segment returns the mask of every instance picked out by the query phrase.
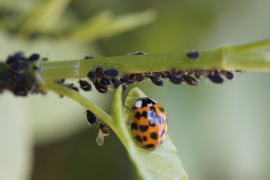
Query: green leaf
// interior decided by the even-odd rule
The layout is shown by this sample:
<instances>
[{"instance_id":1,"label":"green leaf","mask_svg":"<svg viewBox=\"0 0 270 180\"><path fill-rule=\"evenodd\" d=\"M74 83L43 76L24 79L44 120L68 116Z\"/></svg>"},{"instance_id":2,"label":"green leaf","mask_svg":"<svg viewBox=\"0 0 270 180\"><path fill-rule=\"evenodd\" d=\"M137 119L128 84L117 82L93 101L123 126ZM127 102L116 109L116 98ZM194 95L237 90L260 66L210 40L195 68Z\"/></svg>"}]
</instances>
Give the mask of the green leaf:
<instances>
[{"instance_id":1,"label":"green leaf","mask_svg":"<svg viewBox=\"0 0 270 180\"><path fill-rule=\"evenodd\" d=\"M82 42L87 42L96 40L101 38L105 38L122 33L128 31L132 30L139 27L143 26L152 22L156 19L156 12L153 10L149 10L142 12L123 15L122 15L118 17L114 17L113 12L109 10L105 10L98 14L94 17L89 18L89 20L84 24L75 29L72 33L73 38L77 41Z\"/></svg>"},{"instance_id":2,"label":"green leaf","mask_svg":"<svg viewBox=\"0 0 270 180\"><path fill-rule=\"evenodd\" d=\"M112 109L112 115L115 126L117 124L119 125L115 127L115 132L118 136L127 149L130 157L142 179L151 180L151 179L168 180L187 180L188 178L186 171L185 171L180 159L177 154L176 149L168 134L164 143L153 152L147 151L138 146L133 139L129 126L128 127L131 112L125 108L124 113L125 121L121 114L123 109L121 95L121 87L117 89ZM133 88L129 93L129 96L127 97L125 105L129 107L134 106L136 100L141 97L145 97L144 93L137 88Z\"/></svg>"},{"instance_id":3,"label":"green leaf","mask_svg":"<svg viewBox=\"0 0 270 180\"><path fill-rule=\"evenodd\" d=\"M63 13L67 7L71 0L43 0L30 12L26 18L26 19L22 25L21 30L22 33L26 33L29 34L33 32L39 32L43 33L50 32L54 27Z\"/></svg>"}]
</instances>

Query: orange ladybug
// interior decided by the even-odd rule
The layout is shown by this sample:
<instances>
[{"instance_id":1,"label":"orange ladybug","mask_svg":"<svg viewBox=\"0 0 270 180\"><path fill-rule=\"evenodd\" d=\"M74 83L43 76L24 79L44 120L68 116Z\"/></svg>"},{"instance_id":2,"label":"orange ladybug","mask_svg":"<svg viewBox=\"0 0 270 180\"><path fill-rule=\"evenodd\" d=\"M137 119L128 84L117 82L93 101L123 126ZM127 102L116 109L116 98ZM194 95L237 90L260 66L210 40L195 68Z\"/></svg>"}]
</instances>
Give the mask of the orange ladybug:
<instances>
[{"instance_id":1,"label":"orange ladybug","mask_svg":"<svg viewBox=\"0 0 270 180\"><path fill-rule=\"evenodd\" d=\"M130 124L131 129L133 136L134 139L138 142L139 146L146 150L150 151L154 151L158 146L162 144L165 139L167 133L168 125L166 114L163 107L155 101L152 99L145 97L137 100L135 104L135 107L133 107L129 110L133 111Z\"/></svg>"}]
</instances>

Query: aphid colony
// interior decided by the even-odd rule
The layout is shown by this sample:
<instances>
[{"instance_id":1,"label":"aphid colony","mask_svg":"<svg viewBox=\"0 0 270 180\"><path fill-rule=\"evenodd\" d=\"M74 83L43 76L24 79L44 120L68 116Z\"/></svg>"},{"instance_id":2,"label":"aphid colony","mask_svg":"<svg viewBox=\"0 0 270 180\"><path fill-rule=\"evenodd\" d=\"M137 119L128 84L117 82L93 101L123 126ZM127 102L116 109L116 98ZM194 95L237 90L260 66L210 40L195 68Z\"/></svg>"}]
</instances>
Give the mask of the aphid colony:
<instances>
[{"instance_id":1,"label":"aphid colony","mask_svg":"<svg viewBox=\"0 0 270 180\"><path fill-rule=\"evenodd\" d=\"M94 69L88 72L87 76L99 93L108 93L109 86L112 85L116 88L121 85L124 92L127 90L127 86L136 82L141 83L148 79L150 79L152 83L158 86L163 86L164 82L162 81L168 79L171 83L176 84L187 84L193 86L197 86L200 79L204 78L208 79L212 82L218 84L224 83L225 79L232 80L234 77L233 71L215 70L182 70L178 71L173 68L169 71L157 72L141 73L125 75L121 75L118 70L111 68L105 70L99 66ZM81 88L85 91L89 91L93 88L89 82L80 79L79 83ZM193 51L186 54L187 58L195 59L199 57L199 51ZM146 53L139 51L140 52L130 53L127 55L146 55ZM92 56L86 56L85 59L90 59L95 58ZM242 72L237 70L234 72Z\"/></svg>"},{"instance_id":2,"label":"aphid colony","mask_svg":"<svg viewBox=\"0 0 270 180\"><path fill-rule=\"evenodd\" d=\"M35 77L31 68L37 71L41 71L41 68L37 67L35 62L39 60L41 55L37 54L33 54L29 57L25 57L23 53L19 52L8 57L5 63L1 62L0 63L0 93L4 91L5 90L10 90L14 95L19 96L27 96L29 92L30 93L39 93L46 94L45 90L40 89L39 86L36 81Z\"/></svg>"}]
</instances>

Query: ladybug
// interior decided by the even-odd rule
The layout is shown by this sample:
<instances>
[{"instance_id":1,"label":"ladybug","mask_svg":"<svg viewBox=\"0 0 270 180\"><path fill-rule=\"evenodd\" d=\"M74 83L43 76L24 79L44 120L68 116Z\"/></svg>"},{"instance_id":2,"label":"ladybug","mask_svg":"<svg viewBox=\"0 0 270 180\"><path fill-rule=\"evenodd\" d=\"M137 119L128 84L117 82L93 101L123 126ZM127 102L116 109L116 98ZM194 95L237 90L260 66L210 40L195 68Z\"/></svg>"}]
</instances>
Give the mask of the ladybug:
<instances>
[{"instance_id":1,"label":"ladybug","mask_svg":"<svg viewBox=\"0 0 270 180\"><path fill-rule=\"evenodd\" d=\"M133 136L134 139L138 142L139 146L146 150L150 151L154 151L158 146L162 144L165 139L167 133L168 125L166 114L162 106L152 99L145 97L141 98L136 101L135 106L130 109L130 110L134 112L132 113L130 125Z\"/></svg>"}]
</instances>

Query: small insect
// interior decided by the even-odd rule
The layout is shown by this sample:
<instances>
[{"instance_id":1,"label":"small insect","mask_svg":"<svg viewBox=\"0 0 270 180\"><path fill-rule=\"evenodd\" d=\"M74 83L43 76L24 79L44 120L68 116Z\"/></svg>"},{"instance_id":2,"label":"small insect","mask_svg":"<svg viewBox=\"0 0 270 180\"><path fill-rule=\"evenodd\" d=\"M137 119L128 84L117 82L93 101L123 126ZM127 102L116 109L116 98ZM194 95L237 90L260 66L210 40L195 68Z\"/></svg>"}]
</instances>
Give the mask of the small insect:
<instances>
[{"instance_id":1,"label":"small insect","mask_svg":"<svg viewBox=\"0 0 270 180\"><path fill-rule=\"evenodd\" d=\"M147 53L140 51L138 51L134 53L130 53L127 55L146 55Z\"/></svg>"},{"instance_id":2,"label":"small insect","mask_svg":"<svg viewBox=\"0 0 270 180\"><path fill-rule=\"evenodd\" d=\"M34 62L32 61L36 61L39 60L40 56L39 54L32 54L28 59L28 60Z\"/></svg>"},{"instance_id":3,"label":"small insect","mask_svg":"<svg viewBox=\"0 0 270 180\"><path fill-rule=\"evenodd\" d=\"M186 56L190 58L195 59L199 57L199 52L197 51L193 51L186 54Z\"/></svg>"},{"instance_id":4,"label":"small insect","mask_svg":"<svg viewBox=\"0 0 270 180\"><path fill-rule=\"evenodd\" d=\"M49 58L45 57L40 60L44 61L48 61L48 59Z\"/></svg>"},{"instance_id":5,"label":"small insect","mask_svg":"<svg viewBox=\"0 0 270 180\"><path fill-rule=\"evenodd\" d=\"M104 75L103 70L103 68L99 67L98 66L95 70L96 77L98 78Z\"/></svg>"},{"instance_id":6,"label":"small insect","mask_svg":"<svg viewBox=\"0 0 270 180\"><path fill-rule=\"evenodd\" d=\"M220 84L224 82L224 80L221 76L217 70L216 70L213 72L208 73L208 76L207 76L213 83Z\"/></svg>"},{"instance_id":7,"label":"small insect","mask_svg":"<svg viewBox=\"0 0 270 180\"><path fill-rule=\"evenodd\" d=\"M98 80L95 80L94 82L95 88L96 88L98 92L103 93L103 94L108 92L108 86L105 86L99 83Z\"/></svg>"},{"instance_id":8,"label":"small insect","mask_svg":"<svg viewBox=\"0 0 270 180\"><path fill-rule=\"evenodd\" d=\"M151 75L149 77L154 84L158 86L163 86L163 82L161 78Z\"/></svg>"},{"instance_id":9,"label":"small insect","mask_svg":"<svg viewBox=\"0 0 270 180\"><path fill-rule=\"evenodd\" d=\"M122 82L127 85L132 84L135 82L134 76L129 75L125 75L119 80Z\"/></svg>"},{"instance_id":10,"label":"small insect","mask_svg":"<svg viewBox=\"0 0 270 180\"><path fill-rule=\"evenodd\" d=\"M222 70L222 71L219 72L224 75L227 79L232 80L234 77L233 73L230 73L232 72Z\"/></svg>"},{"instance_id":11,"label":"small insect","mask_svg":"<svg viewBox=\"0 0 270 180\"><path fill-rule=\"evenodd\" d=\"M91 91L92 88L90 83L86 82L88 81L79 80L79 82L81 89L83 89L85 91Z\"/></svg>"},{"instance_id":12,"label":"small insect","mask_svg":"<svg viewBox=\"0 0 270 180\"><path fill-rule=\"evenodd\" d=\"M114 69L109 69L104 72L107 76L114 78L116 78L118 76L119 72L118 70Z\"/></svg>"},{"instance_id":13,"label":"small insect","mask_svg":"<svg viewBox=\"0 0 270 180\"><path fill-rule=\"evenodd\" d=\"M139 146L146 150L151 151L155 150L158 146L162 144L166 137L168 126L168 124L166 114L162 106L152 99L145 97L137 100L134 107L131 108L125 107L133 111L131 118L130 124L132 133L133 134L133 138L138 142Z\"/></svg>"},{"instance_id":14,"label":"small insect","mask_svg":"<svg viewBox=\"0 0 270 180\"><path fill-rule=\"evenodd\" d=\"M120 80L116 79L111 79L111 81L115 89L119 88L117 87L121 85L122 85L122 89L123 91L127 91L127 88Z\"/></svg>"},{"instance_id":15,"label":"small insect","mask_svg":"<svg viewBox=\"0 0 270 180\"><path fill-rule=\"evenodd\" d=\"M102 85L107 86L111 85L113 83L109 80L111 79L106 78L102 78L99 83Z\"/></svg>"},{"instance_id":16,"label":"small insect","mask_svg":"<svg viewBox=\"0 0 270 180\"><path fill-rule=\"evenodd\" d=\"M73 83L72 83L68 85L64 85L67 87L78 92L79 92L79 89L76 87L75 87Z\"/></svg>"},{"instance_id":17,"label":"small insect","mask_svg":"<svg viewBox=\"0 0 270 180\"><path fill-rule=\"evenodd\" d=\"M42 71L42 68L41 67L33 66L33 69L38 71Z\"/></svg>"},{"instance_id":18,"label":"small insect","mask_svg":"<svg viewBox=\"0 0 270 180\"><path fill-rule=\"evenodd\" d=\"M145 78L143 74L133 74L130 76L134 75L135 76L134 80L135 78L135 81L141 83L145 81Z\"/></svg>"},{"instance_id":19,"label":"small insect","mask_svg":"<svg viewBox=\"0 0 270 180\"><path fill-rule=\"evenodd\" d=\"M183 77L186 83L193 86L197 86L198 84L198 83L195 78L192 77L188 75L187 75L183 76Z\"/></svg>"},{"instance_id":20,"label":"small insect","mask_svg":"<svg viewBox=\"0 0 270 180\"><path fill-rule=\"evenodd\" d=\"M97 118L95 114L89 110L86 110L87 119L90 126L96 124L97 122Z\"/></svg>"},{"instance_id":21,"label":"small insect","mask_svg":"<svg viewBox=\"0 0 270 180\"><path fill-rule=\"evenodd\" d=\"M99 131L96 141L99 146L102 146L104 143L104 137L108 136L109 134L109 129L105 123L100 123Z\"/></svg>"},{"instance_id":22,"label":"small insect","mask_svg":"<svg viewBox=\"0 0 270 180\"><path fill-rule=\"evenodd\" d=\"M170 73L169 74L168 72L167 77L170 81L171 83L176 84L182 84L184 81L182 78L177 76Z\"/></svg>"},{"instance_id":23,"label":"small insect","mask_svg":"<svg viewBox=\"0 0 270 180\"><path fill-rule=\"evenodd\" d=\"M87 57L86 55L84 59L93 59L94 57L95 56L87 55Z\"/></svg>"},{"instance_id":24,"label":"small insect","mask_svg":"<svg viewBox=\"0 0 270 180\"><path fill-rule=\"evenodd\" d=\"M204 72L200 70L196 70L194 73L195 77L198 79L202 78L200 77L203 76L206 74Z\"/></svg>"},{"instance_id":25,"label":"small insect","mask_svg":"<svg viewBox=\"0 0 270 180\"><path fill-rule=\"evenodd\" d=\"M87 75L87 77L91 80L95 79L96 77L96 73L93 71L89 71Z\"/></svg>"}]
</instances>

